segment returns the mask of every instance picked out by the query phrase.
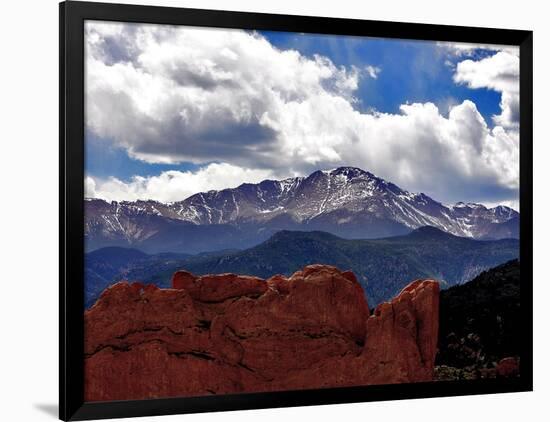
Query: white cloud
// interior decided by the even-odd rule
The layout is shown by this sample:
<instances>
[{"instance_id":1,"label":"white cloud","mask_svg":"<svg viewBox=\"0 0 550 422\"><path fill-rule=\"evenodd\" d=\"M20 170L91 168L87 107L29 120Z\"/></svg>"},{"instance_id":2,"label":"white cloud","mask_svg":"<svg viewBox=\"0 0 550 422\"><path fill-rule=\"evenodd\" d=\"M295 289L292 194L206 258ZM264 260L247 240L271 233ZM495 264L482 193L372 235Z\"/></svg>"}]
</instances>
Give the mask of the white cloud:
<instances>
[{"instance_id":1,"label":"white cloud","mask_svg":"<svg viewBox=\"0 0 550 422\"><path fill-rule=\"evenodd\" d=\"M370 65L368 65L365 67L365 71L366 71L368 76L374 79L377 79L378 75L381 71L381 68L379 67L374 66Z\"/></svg>"},{"instance_id":2,"label":"white cloud","mask_svg":"<svg viewBox=\"0 0 550 422\"><path fill-rule=\"evenodd\" d=\"M153 199L162 202L175 202L186 198L195 193L234 187L246 182L251 183L257 183L271 176L270 170L255 170L245 169L224 163L213 163L194 171L165 171L158 175L146 177L135 176L128 183L115 178L111 178L101 181L89 176L85 178L85 196L91 198L99 198L109 201L128 201Z\"/></svg>"},{"instance_id":3,"label":"white cloud","mask_svg":"<svg viewBox=\"0 0 550 422\"><path fill-rule=\"evenodd\" d=\"M490 129L473 103L468 101L450 107L448 117L444 117L433 103L402 105L400 114L361 113L354 107L356 91L363 76L375 78L380 70L336 67L328 58L318 56L308 58L293 50L280 51L259 35L242 31L109 23L87 23L86 86L86 116L88 129L122 147L134 158L155 163L173 163L187 161L204 164L215 161L259 175L266 172L275 177L284 177L342 165L354 165L368 170L413 191L423 191L442 201L509 199L516 194L519 180L518 135L503 123L513 118L501 113L502 125ZM129 185L116 180L104 181L97 190L115 192L126 199L156 193L150 186L167 182L164 174L144 179L136 178ZM508 93L512 84L499 79L500 73L481 79L478 61L461 67L460 83L493 85L499 92ZM181 199L179 185L173 182L174 190L155 197ZM218 188L228 187L231 180L221 177ZM187 191L207 189L196 182Z\"/></svg>"},{"instance_id":4,"label":"white cloud","mask_svg":"<svg viewBox=\"0 0 550 422\"><path fill-rule=\"evenodd\" d=\"M353 102L352 92L358 87L359 71L355 69L338 68L329 60L320 56L309 59L292 50L280 51L271 46L268 41L257 35L239 31L109 23L87 23L86 84L86 126L99 136L112 139L117 145L127 149L132 157L150 162L174 162L189 161L197 163L229 159L247 166L253 160L270 160L270 152L276 148L277 135L267 122L276 117L273 112L284 108L285 104L304 101L319 93L327 93Z\"/></svg>"},{"instance_id":5,"label":"white cloud","mask_svg":"<svg viewBox=\"0 0 550 422\"><path fill-rule=\"evenodd\" d=\"M93 177L90 176L86 176L84 182L84 196L87 198L102 198L104 197L100 196L96 190L96 183Z\"/></svg>"},{"instance_id":6,"label":"white cloud","mask_svg":"<svg viewBox=\"0 0 550 422\"><path fill-rule=\"evenodd\" d=\"M496 124L509 128L517 128L519 124L519 56L505 51L500 51L493 55L476 61L469 59L459 62L456 67L456 71L454 77L455 82L465 84L470 88L476 89L481 88L487 88L501 93L501 114L493 117Z\"/></svg>"},{"instance_id":7,"label":"white cloud","mask_svg":"<svg viewBox=\"0 0 550 422\"><path fill-rule=\"evenodd\" d=\"M506 206L513 209L518 212L520 211L519 202L519 198L512 200L508 200L493 202L483 202L483 206L484 205L488 208L492 208L498 206Z\"/></svg>"},{"instance_id":8,"label":"white cloud","mask_svg":"<svg viewBox=\"0 0 550 422\"><path fill-rule=\"evenodd\" d=\"M445 65L455 69L454 78L455 82L464 84L473 89L486 88L499 92L501 96L501 114L493 116L494 124L503 126L509 129L517 130L519 123L519 46L480 44L439 42L438 46L460 60L455 64L452 60L446 59ZM476 54L484 50L483 58L476 58ZM487 56L487 51L493 53ZM463 60L466 56L468 59Z\"/></svg>"}]
</instances>

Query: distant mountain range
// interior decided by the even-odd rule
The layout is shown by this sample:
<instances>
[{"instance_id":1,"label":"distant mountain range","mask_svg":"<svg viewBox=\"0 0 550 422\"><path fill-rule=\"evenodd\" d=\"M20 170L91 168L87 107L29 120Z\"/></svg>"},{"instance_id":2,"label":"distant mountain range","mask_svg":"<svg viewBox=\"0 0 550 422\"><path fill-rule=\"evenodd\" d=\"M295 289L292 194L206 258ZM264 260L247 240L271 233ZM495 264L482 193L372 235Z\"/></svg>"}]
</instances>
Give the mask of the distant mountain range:
<instances>
[{"instance_id":1,"label":"distant mountain range","mask_svg":"<svg viewBox=\"0 0 550 422\"><path fill-rule=\"evenodd\" d=\"M370 307L393 296L412 280L419 278L434 278L444 283L443 287L464 283L489 268L518 257L520 242L516 239L488 240L484 241L455 236L433 227L422 227L406 235L372 240L356 240L344 239L325 232L280 231L261 244L243 251L230 250L191 256L175 254L161 254L149 255L137 250L117 247L104 248L85 254L86 307L93 304L103 289L118 280L142 281L156 284L160 287L169 287L171 275L177 270L184 269L198 274L233 272L266 278L275 274L291 275L295 271L309 264L320 263L336 266L342 270L353 270L366 292Z\"/></svg>"},{"instance_id":2,"label":"distant mountain range","mask_svg":"<svg viewBox=\"0 0 550 422\"><path fill-rule=\"evenodd\" d=\"M244 249L261 243L280 230L322 231L350 239L369 239L403 235L423 226L432 226L454 235L479 239L519 238L519 213L505 206L488 208L480 204L468 203L445 205L423 194L410 193L368 172L352 167L342 167L329 171L317 171L306 177L296 177L278 181L266 180L257 184L243 184L236 188L198 193L182 201L168 204L154 201L109 202L98 199L87 199L85 203L85 235L87 251L109 246L133 247L149 253L168 252L194 253L231 248Z\"/></svg>"}]
</instances>

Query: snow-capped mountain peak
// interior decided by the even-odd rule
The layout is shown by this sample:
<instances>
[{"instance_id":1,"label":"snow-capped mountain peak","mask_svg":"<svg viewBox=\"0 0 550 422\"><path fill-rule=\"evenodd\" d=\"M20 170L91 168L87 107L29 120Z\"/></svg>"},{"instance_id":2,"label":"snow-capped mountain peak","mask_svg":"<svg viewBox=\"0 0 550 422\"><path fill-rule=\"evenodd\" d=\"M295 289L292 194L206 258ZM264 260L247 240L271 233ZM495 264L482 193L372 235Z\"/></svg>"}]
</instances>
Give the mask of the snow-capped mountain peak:
<instances>
[{"instance_id":1,"label":"snow-capped mountain peak","mask_svg":"<svg viewBox=\"0 0 550 422\"><path fill-rule=\"evenodd\" d=\"M355 167L341 167L315 172L306 177L296 177L279 180L265 180L256 184L247 183L234 188L198 193L182 201L166 204L154 201L116 202L109 203L99 200L86 200L86 233L90 238L98 235L103 238L124 239L129 242L137 242L160 235L165 223L173 230L175 222L195 226L231 227L231 230L245 231L253 238L257 235L282 229L311 230L322 230L345 237L358 238L371 238L403 234L423 226L432 226L455 235L479 239L488 238L518 237L519 214L511 208L500 206L490 209L480 204L460 202L447 206L422 193L411 193L371 173Z\"/></svg>"}]
</instances>

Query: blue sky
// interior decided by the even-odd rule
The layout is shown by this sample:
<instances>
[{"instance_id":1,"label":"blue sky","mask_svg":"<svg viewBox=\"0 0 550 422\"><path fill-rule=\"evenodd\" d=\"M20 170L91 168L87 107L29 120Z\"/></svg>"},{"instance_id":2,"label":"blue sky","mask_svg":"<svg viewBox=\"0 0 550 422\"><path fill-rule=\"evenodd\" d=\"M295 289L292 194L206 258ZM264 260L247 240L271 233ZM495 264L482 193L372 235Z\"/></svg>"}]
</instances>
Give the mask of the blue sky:
<instances>
[{"instance_id":1,"label":"blue sky","mask_svg":"<svg viewBox=\"0 0 550 422\"><path fill-rule=\"evenodd\" d=\"M162 32L155 26L97 23L88 28L88 118L86 130L85 165L92 195L122 199L147 198L171 201L200 189L228 187L223 185L306 174L318 168L353 165L367 169L411 191L422 191L443 202L464 201L514 204L517 200L517 125L512 116L519 94L515 89L517 52L488 46L460 48L456 45L431 42L275 32L213 31L207 33L185 28ZM181 176L182 193L173 189L156 197L150 185L157 186L168 174L170 182ZM232 176L216 173L212 164L228 165L224 169ZM417 150L424 157L419 160L405 149ZM414 173L421 163L424 173ZM435 177L441 186L429 182Z\"/></svg>"},{"instance_id":2,"label":"blue sky","mask_svg":"<svg viewBox=\"0 0 550 422\"><path fill-rule=\"evenodd\" d=\"M87 129L86 133L85 152L85 167L87 175L103 178L115 177L123 181L130 181L134 176L139 175L144 176L155 175L168 170L194 171L198 169L199 165L191 163L180 163L176 165L170 164L158 164L130 158L126 150L113 145L109 140L101 139L91 131Z\"/></svg>"},{"instance_id":3,"label":"blue sky","mask_svg":"<svg viewBox=\"0 0 550 422\"><path fill-rule=\"evenodd\" d=\"M467 99L472 100L486 120L490 121L492 115L499 113L500 94L486 88L470 89L463 85L451 83L454 70L444 62L455 64L461 57L447 57L434 42L372 38L360 37L341 37L325 35L265 31L261 33L274 45L282 49L296 49L306 56L321 55L328 57L338 66L355 66L360 67L372 65L383 69L376 79L365 80L360 86L357 95L361 101L358 109L374 108L381 112L398 113L400 105L407 102L433 102L438 105L442 111L446 111L450 103L455 104ZM489 50L480 49L475 52L475 57L483 57L491 54Z\"/></svg>"}]
</instances>

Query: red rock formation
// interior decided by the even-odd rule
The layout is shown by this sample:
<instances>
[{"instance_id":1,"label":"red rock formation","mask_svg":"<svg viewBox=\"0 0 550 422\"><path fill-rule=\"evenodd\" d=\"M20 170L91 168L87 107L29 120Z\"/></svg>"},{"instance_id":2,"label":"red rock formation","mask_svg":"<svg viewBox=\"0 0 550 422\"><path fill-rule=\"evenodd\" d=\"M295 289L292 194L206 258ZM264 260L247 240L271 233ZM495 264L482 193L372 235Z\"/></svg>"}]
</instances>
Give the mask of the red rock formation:
<instances>
[{"instance_id":1,"label":"red rock formation","mask_svg":"<svg viewBox=\"0 0 550 422\"><path fill-rule=\"evenodd\" d=\"M321 265L311 265L287 278L277 275L265 281L254 277L226 274L197 277L182 270L173 276L173 289L160 289L150 285L119 283L107 289L93 307L85 312L85 397L87 401L116 400L282 390L425 381L432 379L437 339L439 288L438 283L430 280L414 281L389 303L380 304L371 316L362 288L352 273Z\"/></svg>"},{"instance_id":2,"label":"red rock formation","mask_svg":"<svg viewBox=\"0 0 550 422\"><path fill-rule=\"evenodd\" d=\"M496 367L496 372L497 376L502 377L515 377L519 376L520 372L520 362L518 357L508 357L501 359L498 363Z\"/></svg>"}]
</instances>

